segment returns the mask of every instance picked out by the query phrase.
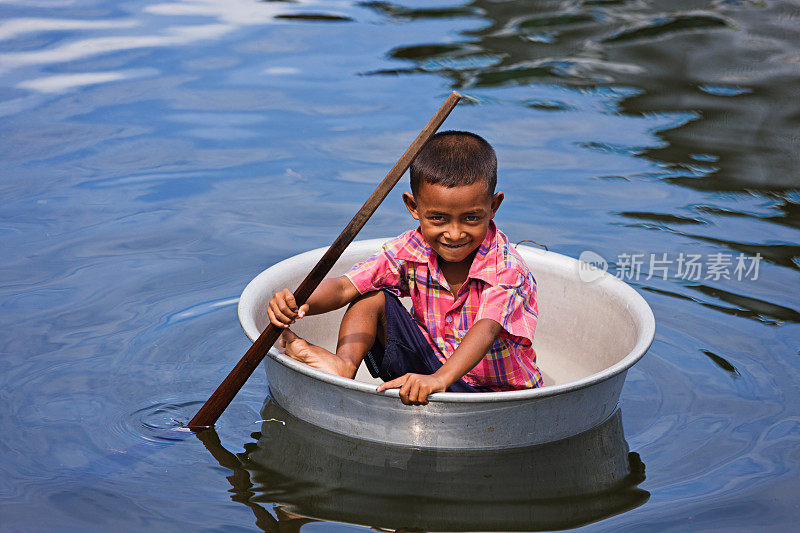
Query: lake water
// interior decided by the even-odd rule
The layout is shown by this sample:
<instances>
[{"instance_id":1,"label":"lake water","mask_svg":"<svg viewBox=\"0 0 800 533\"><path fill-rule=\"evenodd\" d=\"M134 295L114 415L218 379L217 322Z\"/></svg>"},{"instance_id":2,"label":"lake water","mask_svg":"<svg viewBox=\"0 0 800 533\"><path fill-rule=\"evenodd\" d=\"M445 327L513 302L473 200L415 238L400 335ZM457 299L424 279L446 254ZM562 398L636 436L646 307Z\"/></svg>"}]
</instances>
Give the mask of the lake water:
<instances>
[{"instance_id":1,"label":"lake water","mask_svg":"<svg viewBox=\"0 0 800 533\"><path fill-rule=\"evenodd\" d=\"M228 531L465 530L530 530L581 526L594 530L787 530L800 519L800 52L800 6L780 0L646 1L307 2L240 0L129 1L3 0L0 4L0 472L0 528L4 531ZM255 274L285 257L330 243L452 89L466 95L444 127L477 131L495 145L500 163L500 188L507 195L496 221L513 241L533 239L562 254L599 258L640 292L654 309L658 333L648 355L629 372L617 416L588 434L540 448L478 455L385 448L314 430L268 401L266 375L258 370L204 441L162 434L189 419L249 346L235 318L238 295ZM363 239L394 235L411 227L396 188L362 232Z\"/></svg>"}]
</instances>

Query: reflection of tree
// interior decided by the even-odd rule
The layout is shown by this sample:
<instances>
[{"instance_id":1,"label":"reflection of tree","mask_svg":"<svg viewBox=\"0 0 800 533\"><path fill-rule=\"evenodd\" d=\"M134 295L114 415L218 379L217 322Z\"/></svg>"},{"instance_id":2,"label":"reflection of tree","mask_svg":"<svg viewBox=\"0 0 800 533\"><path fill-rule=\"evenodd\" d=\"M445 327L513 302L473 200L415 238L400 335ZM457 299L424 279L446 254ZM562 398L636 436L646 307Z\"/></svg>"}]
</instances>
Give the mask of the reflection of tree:
<instances>
[{"instance_id":1,"label":"reflection of tree","mask_svg":"<svg viewBox=\"0 0 800 533\"><path fill-rule=\"evenodd\" d=\"M800 166L800 75L796 45L800 37L794 6L789 2L682 2L679 10L670 0L658 0L644 4L624 1L538 2L476 0L452 9L413 9L387 2L366 2L362 4L400 23L435 18L461 18L472 28L478 20L486 22L480 29L460 31L462 38L456 42L434 37L423 43L412 43L389 51L388 56L407 64L372 74L401 74L430 73L446 77L453 88L478 90L510 85L554 83L572 87L622 85L637 89L621 99L619 112L638 115L673 113L678 117L675 128L658 133L666 143L640 154L664 165L664 177L685 186L713 190L753 189L777 193L800 186L797 170ZM782 224L800 226L795 202L779 194Z\"/></svg>"}]
</instances>

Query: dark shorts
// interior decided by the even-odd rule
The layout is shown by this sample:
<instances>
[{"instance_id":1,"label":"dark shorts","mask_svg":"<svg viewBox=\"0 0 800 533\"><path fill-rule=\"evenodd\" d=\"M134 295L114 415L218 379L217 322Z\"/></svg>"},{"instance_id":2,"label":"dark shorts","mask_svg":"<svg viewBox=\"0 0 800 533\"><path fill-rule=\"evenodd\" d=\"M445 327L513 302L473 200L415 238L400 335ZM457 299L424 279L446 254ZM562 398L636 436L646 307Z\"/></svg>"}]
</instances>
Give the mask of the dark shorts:
<instances>
[{"instance_id":1,"label":"dark shorts","mask_svg":"<svg viewBox=\"0 0 800 533\"><path fill-rule=\"evenodd\" d=\"M432 374L439 369L442 365L413 318L402 304L397 296L387 290L383 290L385 299L386 335L386 347L377 339L365 357L365 363L372 376L387 381L400 377L407 373ZM460 379L447 388L447 392L494 392L489 388L472 386Z\"/></svg>"}]
</instances>

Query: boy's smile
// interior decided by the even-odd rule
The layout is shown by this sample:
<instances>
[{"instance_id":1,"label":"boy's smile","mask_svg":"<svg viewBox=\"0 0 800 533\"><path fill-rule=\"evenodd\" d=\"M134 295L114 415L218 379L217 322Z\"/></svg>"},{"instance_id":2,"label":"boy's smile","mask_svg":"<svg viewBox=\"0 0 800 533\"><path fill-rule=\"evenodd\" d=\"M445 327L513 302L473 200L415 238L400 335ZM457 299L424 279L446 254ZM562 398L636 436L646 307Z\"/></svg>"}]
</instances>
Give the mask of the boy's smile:
<instances>
[{"instance_id":1,"label":"boy's smile","mask_svg":"<svg viewBox=\"0 0 800 533\"><path fill-rule=\"evenodd\" d=\"M458 263L471 259L471 254L478 248L485 238L490 222L493 218L503 199L502 191L490 196L485 181L481 180L472 184L450 187L422 182L415 196L407 192L403 194L404 201L413 218L419 221L422 234L426 241L441 259L449 263Z\"/></svg>"}]
</instances>

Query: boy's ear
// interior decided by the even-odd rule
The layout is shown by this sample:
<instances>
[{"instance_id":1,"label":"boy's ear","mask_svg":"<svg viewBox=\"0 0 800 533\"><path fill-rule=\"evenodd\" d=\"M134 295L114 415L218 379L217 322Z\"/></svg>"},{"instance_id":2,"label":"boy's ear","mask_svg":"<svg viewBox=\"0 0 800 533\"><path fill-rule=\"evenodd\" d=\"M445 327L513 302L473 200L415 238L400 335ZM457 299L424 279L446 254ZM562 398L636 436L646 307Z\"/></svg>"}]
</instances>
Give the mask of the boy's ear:
<instances>
[{"instance_id":1,"label":"boy's ear","mask_svg":"<svg viewBox=\"0 0 800 533\"><path fill-rule=\"evenodd\" d=\"M416 220L420 219L417 209L417 204L416 200L412 194L408 192L404 192L402 196L404 203L412 217Z\"/></svg>"},{"instance_id":2,"label":"boy's ear","mask_svg":"<svg viewBox=\"0 0 800 533\"><path fill-rule=\"evenodd\" d=\"M491 210L491 215L493 219L504 198L504 194L502 192L498 192L494 194L492 199Z\"/></svg>"}]
</instances>

